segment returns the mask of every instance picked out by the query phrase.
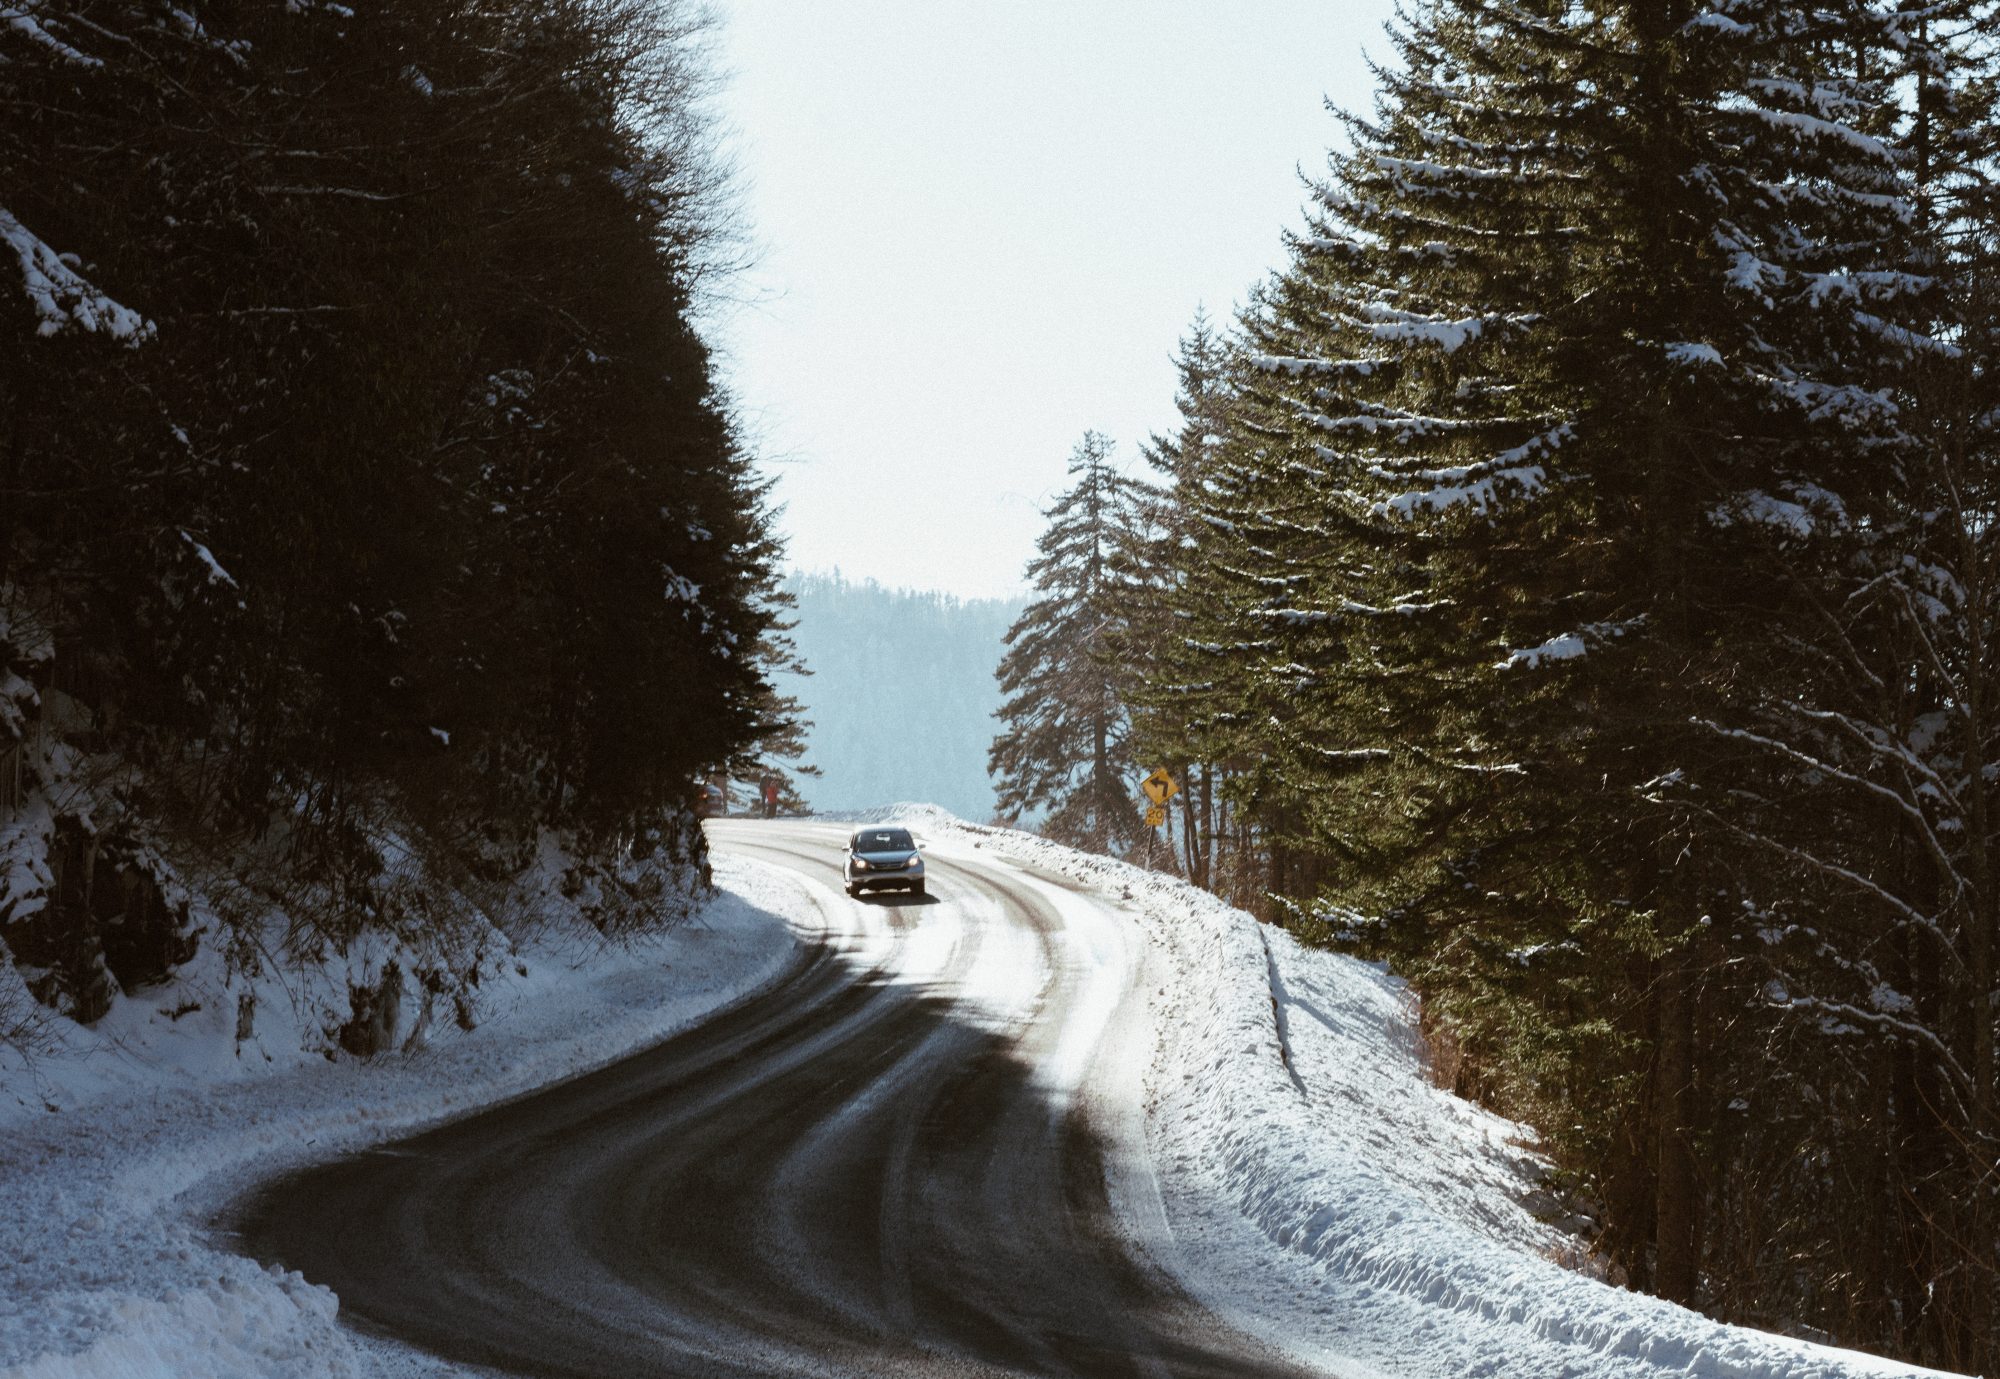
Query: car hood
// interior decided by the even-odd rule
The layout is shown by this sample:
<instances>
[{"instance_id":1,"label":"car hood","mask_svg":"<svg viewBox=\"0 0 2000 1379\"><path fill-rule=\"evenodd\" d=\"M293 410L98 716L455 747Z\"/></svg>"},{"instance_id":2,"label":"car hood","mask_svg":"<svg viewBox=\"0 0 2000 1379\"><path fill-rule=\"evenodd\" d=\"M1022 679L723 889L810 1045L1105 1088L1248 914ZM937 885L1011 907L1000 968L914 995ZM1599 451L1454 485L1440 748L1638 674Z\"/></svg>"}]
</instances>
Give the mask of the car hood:
<instances>
[{"instance_id":1,"label":"car hood","mask_svg":"<svg viewBox=\"0 0 2000 1379\"><path fill-rule=\"evenodd\" d=\"M857 852L853 855L866 861L871 865L897 863L904 863L920 854L913 850L902 850L898 851L869 851Z\"/></svg>"}]
</instances>

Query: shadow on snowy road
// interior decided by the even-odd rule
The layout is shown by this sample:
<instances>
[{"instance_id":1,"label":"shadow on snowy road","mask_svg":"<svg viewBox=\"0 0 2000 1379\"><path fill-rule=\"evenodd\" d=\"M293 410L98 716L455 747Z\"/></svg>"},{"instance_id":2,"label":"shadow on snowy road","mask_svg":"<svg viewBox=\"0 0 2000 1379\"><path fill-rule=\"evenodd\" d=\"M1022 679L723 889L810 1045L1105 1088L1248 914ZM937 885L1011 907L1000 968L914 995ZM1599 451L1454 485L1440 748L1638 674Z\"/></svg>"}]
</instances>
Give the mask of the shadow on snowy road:
<instances>
[{"instance_id":1,"label":"shadow on snowy road","mask_svg":"<svg viewBox=\"0 0 2000 1379\"><path fill-rule=\"evenodd\" d=\"M958 992L979 981L982 939L1023 925L1047 942L1063 919L985 869L951 865L943 895L880 897L890 909L940 907L965 927L952 962L925 983L823 944L777 986L654 1048L574 1080L370 1153L326 1164L269 1187L232 1221L248 1253L296 1269L339 1294L343 1319L462 1363L542 1376L987 1376L1288 1376L1293 1370L1201 1309L1125 1242L1107 1202L1105 1141L1072 1099L1052 1091L1029 1049L1047 1043L1073 1000L1059 965L1035 1010L1012 1027L972 1010ZM922 929L897 917L896 943ZM958 906L970 894L1001 905Z\"/></svg>"}]
</instances>

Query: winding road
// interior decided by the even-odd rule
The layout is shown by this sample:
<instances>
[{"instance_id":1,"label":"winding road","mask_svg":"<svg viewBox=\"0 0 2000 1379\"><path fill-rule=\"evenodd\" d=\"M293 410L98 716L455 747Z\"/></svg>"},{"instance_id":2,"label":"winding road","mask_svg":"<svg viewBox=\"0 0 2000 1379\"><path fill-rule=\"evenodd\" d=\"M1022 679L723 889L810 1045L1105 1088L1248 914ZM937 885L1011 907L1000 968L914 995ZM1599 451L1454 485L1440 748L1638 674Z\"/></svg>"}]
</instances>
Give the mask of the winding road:
<instances>
[{"instance_id":1,"label":"winding road","mask_svg":"<svg viewBox=\"0 0 2000 1379\"><path fill-rule=\"evenodd\" d=\"M1193 1302L1153 1260L1170 1243L1143 1147L1138 1075L1148 1034L1135 1011L1141 944L1128 916L1060 881L966 849L931 853L928 898L847 898L839 888L840 826L714 821L713 846L786 869L822 925L781 980L690 1031L593 1073L382 1148L281 1180L244 1205L234 1223L246 1252L334 1289L346 1321L462 1364L513 1374L604 1379L727 1376L1295 1376L1294 1365Z\"/></svg>"}]
</instances>

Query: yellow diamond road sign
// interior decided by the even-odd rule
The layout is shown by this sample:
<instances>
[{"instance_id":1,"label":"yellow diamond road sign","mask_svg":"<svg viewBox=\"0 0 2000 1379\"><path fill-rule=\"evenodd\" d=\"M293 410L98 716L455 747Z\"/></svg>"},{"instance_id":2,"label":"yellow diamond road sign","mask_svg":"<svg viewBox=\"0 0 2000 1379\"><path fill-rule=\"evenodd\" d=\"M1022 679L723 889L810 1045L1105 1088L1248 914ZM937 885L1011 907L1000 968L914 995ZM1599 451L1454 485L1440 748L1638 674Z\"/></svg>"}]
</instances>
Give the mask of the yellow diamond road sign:
<instances>
[{"instance_id":1,"label":"yellow diamond road sign","mask_svg":"<svg viewBox=\"0 0 2000 1379\"><path fill-rule=\"evenodd\" d=\"M1142 782L1142 792L1156 805L1162 805L1180 789L1165 768L1158 768Z\"/></svg>"},{"instance_id":2,"label":"yellow diamond road sign","mask_svg":"<svg viewBox=\"0 0 2000 1379\"><path fill-rule=\"evenodd\" d=\"M1157 828L1166 821L1167 813L1163 805L1153 804L1148 809L1144 817L1147 826Z\"/></svg>"}]
</instances>

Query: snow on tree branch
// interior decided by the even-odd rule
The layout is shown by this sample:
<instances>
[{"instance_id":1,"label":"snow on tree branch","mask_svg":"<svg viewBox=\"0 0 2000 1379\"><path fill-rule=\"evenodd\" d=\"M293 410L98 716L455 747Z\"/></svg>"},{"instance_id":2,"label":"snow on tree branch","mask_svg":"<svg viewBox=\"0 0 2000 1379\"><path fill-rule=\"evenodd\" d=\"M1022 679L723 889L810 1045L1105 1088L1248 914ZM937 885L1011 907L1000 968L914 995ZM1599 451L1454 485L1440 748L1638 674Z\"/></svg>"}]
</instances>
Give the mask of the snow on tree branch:
<instances>
[{"instance_id":1,"label":"snow on tree branch","mask_svg":"<svg viewBox=\"0 0 2000 1379\"><path fill-rule=\"evenodd\" d=\"M1644 625L1647 619L1643 615L1625 621L1593 623L1551 638L1536 647L1513 650L1505 659L1494 664L1495 669L1506 671L1518 669L1536 670L1548 662L1578 659L1586 655L1592 647L1614 641Z\"/></svg>"},{"instance_id":2,"label":"snow on tree branch","mask_svg":"<svg viewBox=\"0 0 2000 1379\"><path fill-rule=\"evenodd\" d=\"M0 24L63 60L74 65L95 68L104 66L102 60L82 52L49 32L37 19L38 4L0 7Z\"/></svg>"},{"instance_id":3,"label":"snow on tree branch","mask_svg":"<svg viewBox=\"0 0 2000 1379\"><path fill-rule=\"evenodd\" d=\"M135 346L155 334L154 324L116 301L79 275L63 257L19 222L9 211L0 207L0 240L13 252L22 276L23 288L38 317L38 335L52 336L73 324Z\"/></svg>"}]
</instances>

